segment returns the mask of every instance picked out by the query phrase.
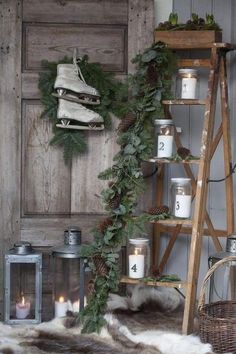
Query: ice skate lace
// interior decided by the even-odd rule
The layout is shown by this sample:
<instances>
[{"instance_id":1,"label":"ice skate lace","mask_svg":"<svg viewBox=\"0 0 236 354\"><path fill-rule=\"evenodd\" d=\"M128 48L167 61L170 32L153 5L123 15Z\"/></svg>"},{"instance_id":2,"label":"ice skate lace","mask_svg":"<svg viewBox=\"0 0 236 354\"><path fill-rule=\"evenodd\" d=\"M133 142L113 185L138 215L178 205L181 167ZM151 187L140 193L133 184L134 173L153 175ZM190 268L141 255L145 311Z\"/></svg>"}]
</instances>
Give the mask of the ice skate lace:
<instances>
[{"instance_id":1,"label":"ice skate lace","mask_svg":"<svg viewBox=\"0 0 236 354\"><path fill-rule=\"evenodd\" d=\"M77 51L75 48L73 56L73 61L75 73L79 76L84 83L86 83L80 68L78 64L78 62L82 59L80 58L77 59Z\"/></svg>"}]
</instances>

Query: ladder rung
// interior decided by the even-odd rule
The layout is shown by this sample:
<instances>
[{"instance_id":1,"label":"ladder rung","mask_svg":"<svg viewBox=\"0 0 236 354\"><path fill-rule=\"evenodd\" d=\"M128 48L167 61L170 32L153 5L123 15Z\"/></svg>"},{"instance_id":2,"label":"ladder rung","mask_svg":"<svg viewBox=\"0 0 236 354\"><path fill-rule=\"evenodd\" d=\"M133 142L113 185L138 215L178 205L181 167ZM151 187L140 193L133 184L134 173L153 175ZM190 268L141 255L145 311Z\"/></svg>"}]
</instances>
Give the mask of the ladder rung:
<instances>
[{"instance_id":1,"label":"ladder rung","mask_svg":"<svg viewBox=\"0 0 236 354\"><path fill-rule=\"evenodd\" d=\"M126 276L124 276L120 279L120 283L124 283L134 285L140 284L150 286L158 286L165 287L178 288L178 289L187 287L187 282L185 281L178 281L168 282L154 281L150 281L146 282L142 280L144 279L136 279L130 278Z\"/></svg>"},{"instance_id":2,"label":"ladder rung","mask_svg":"<svg viewBox=\"0 0 236 354\"><path fill-rule=\"evenodd\" d=\"M209 68L211 64L210 59L179 59L177 65L182 68L197 67L205 67Z\"/></svg>"},{"instance_id":3,"label":"ladder rung","mask_svg":"<svg viewBox=\"0 0 236 354\"><path fill-rule=\"evenodd\" d=\"M150 159L149 158L148 162L151 162L159 164L166 163L173 163L190 164L199 164L200 160L201 159L194 159L184 160L176 161L163 158L158 158L154 157Z\"/></svg>"},{"instance_id":4,"label":"ladder rung","mask_svg":"<svg viewBox=\"0 0 236 354\"><path fill-rule=\"evenodd\" d=\"M203 236L207 236L220 237L226 237L230 236L230 233L225 230L218 229L214 229L214 234L213 236L207 228L204 228L202 237ZM172 234L175 228L175 226L163 224L161 225L160 226L160 232ZM181 229L181 235L184 235L191 236L192 232L192 227L187 226L183 226Z\"/></svg>"},{"instance_id":5,"label":"ladder rung","mask_svg":"<svg viewBox=\"0 0 236 354\"><path fill-rule=\"evenodd\" d=\"M168 219L167 219L155 221L151 221L151 223L156 223L166 225L175 225L179 224L192 226L192 220L190 219L173 218L172 218Z\"/></svg>"},{"instance_id":6,"label":"ladder rung","mask_svg":"<svg viewBox=\"0 0 236 354\"><path fill-rule=\"evenodd\" d=\"M172 100L164 100L161 102L165 105L205 105L207 101L208 100L191 99L176 99Z\"/></svg>"}]
</instances>

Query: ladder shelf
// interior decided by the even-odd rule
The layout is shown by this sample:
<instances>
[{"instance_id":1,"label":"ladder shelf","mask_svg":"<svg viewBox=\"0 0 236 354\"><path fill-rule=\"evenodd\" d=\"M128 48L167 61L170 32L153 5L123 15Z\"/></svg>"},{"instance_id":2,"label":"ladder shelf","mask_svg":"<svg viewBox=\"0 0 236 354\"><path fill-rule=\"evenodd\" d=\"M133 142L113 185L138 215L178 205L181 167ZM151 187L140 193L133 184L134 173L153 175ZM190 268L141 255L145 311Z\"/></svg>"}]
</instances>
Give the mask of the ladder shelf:
<instances>
[{"instance_id":1,"label":"ladder shelf","mask_svg":"<svg viewBox=\"0 0 236 354\"><path fill-rule=\"evenodd\" d=\"M192 220L186 219L169 219L153 222L154 226L153 249L153 265L158 268L161 274L170 256L176 240L179 234L191 235L188 265L188 274L186 282L182 282L186 291L186 296L182 332L186 334L193 332L193 325L197 286L201 254L201 243L203 235L211 236L212 240L217 251L221 251L222 247L217 237L222 236L226 237L230 235L234 232L234 213L233 184L231 172L231 161L230 128L226 63L226 53L236 49L236 46L228 43L209 43L205 48L209 54L209 59L183 59L179 61L180 66L187 67L205 67L209 69L208 83L208 87L206 99L181 99L165 100L162 102L165 107L165 118L169 119L173 119L169 108L174 105L204 105L204 111L202 115L203 121L200 155L198 160L193 159L188 161L173 161L166 159L153 157L149 161L154 163L160 165L160 171L157 176L157 192L156 201L157 205L162 205L163 189L163 185L165 164L176 163L182 164L186 174L191 180L193 193L192 197L195 201L194 211ZM223 140L223 150L224 172L225 176L230 176L225 179L226 209L226 230L216 230L206 209L209 176L211 160L221 139ZM158 262L158 253L160 241L160 236L162 232L167 232L171 235L162 259ZM217 94L218 86L220 90L221 116L221 123L215 134L215 117ZM186 46L176 49L187 50L190 54L191 50L202 49L200 44L193 47ZM181 140L175 128L175 134L174 138L177 149L182 146ZM196 179L191 168L195 163L198 167L198 173ZM128 283L133 283L133 279L121 278ZM172 286L170 285L158 284L158 286ZM171 50L175 48L170 46Z\"/></svg>"}]
</instances>

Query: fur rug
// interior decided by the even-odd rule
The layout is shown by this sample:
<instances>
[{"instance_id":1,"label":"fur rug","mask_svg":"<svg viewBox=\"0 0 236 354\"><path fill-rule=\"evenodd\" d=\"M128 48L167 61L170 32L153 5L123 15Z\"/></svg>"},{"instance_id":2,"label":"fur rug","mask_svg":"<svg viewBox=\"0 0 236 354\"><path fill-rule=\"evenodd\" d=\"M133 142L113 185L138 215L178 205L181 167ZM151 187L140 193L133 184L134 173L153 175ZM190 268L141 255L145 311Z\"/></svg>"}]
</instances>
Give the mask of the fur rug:
<instances>
[{"instance_id":1,"label":"fur rug","mask_svg":"<svg viewBox=\"0 0 236 354\"><path fill-rule=\"evenodd\" d=\"M111 294L107 305L108 311L105 316L107 324L102 330L100 334L81 334L81 328L77 327L67 328L71 321L69 318L56 319L36 325L9 326L0 323L0 353L5 354L38 354L49 353L54 354L59 353L68 354L73 353L88 354L92 353L107 354L203 354L213 353L210 345L201 343L198 337L193 335L186 336L176 333L180 330L182 321L183 299L174 289L141 287L139 286L134 288L131 296L125 297L121 297L115 294Z\"/></svg>"}]
</instances>

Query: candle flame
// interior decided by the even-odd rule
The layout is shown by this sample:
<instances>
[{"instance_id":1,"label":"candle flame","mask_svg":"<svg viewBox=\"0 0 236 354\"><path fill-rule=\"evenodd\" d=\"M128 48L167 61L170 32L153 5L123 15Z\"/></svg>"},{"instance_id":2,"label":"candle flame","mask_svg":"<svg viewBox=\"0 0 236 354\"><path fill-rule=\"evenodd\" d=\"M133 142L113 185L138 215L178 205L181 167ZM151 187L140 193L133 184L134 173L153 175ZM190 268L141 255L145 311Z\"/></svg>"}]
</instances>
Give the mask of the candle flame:
<instances>
[{"instance_id":1,"label":"candle flame","mask_svg":"<svg viewBox=\"0 0 236 354\"><path fill-rule=\"evenodd\" d=\"M134 250L134 254L137 255L138 255L138 249L136 247Z\"/></svg>"},{"instance_id":2,"label":"candle flame","mask_svg":"<svg viewBox=\"0 0 236 354\"><path fill-rule=\"evenodd\" d=\"M22 303L24 306L25 302L25 298L26 297L22 296Z\"/></svg>"},{"instance_id":3,"label":"candle flame","mask_svg":"<svg viewBox=\"0 0 236 354\"><path fill-rule=\"evenodd\" d=\"M62 296L59 297L59 302L62 303L64 302L64 297Z\"/></svg>"}]
</instances>

